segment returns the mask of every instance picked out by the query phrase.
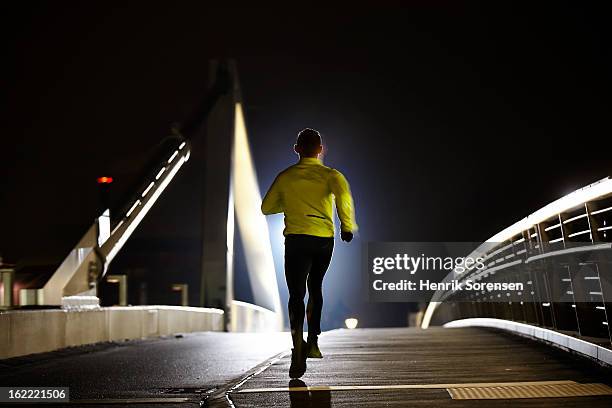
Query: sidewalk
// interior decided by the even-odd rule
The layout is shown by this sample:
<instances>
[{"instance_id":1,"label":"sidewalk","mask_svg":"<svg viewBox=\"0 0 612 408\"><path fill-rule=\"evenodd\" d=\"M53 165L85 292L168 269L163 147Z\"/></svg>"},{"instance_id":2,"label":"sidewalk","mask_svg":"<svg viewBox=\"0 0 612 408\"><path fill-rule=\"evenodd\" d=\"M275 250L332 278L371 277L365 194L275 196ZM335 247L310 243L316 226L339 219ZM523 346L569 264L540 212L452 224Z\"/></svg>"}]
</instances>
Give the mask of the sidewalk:
<instances>
[{"instance_id":1,"label":"sidewalk","mask_svg":"<svg viewBox=\"0 0 612 408\"><path fill-rule=\"evenodd\" d=\"M524 406L536 407L569 406L612 407L612 394L612 389L603 384L612 380L611 372L591 362L536 342L500 332L473 328L452 329L434 328L425 330L403 328L399 329L373 329L339 330L324 334L320 340L320 346L325 358L321 360L308 359L308 372L299 380L290 381L288 374L290 358L287 354L230 392L229 398L237 408L258 407L299 407L414 406L418 407L445 406L461 407ZM558 395L583 395L566 397Z\"/></svg>"}]
</instances>

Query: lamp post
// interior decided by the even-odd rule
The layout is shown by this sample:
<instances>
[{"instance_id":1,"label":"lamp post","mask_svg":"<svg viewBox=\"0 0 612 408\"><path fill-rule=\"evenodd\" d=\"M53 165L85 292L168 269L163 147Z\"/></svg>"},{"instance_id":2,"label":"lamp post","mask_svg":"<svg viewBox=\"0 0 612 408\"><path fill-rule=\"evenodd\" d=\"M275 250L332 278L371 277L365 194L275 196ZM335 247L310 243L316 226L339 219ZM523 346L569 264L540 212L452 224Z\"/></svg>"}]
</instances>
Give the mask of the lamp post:
<instances>
[{"instance_id":1,"label":"lamp post","mask_svg":"<svg viewBox=\"0 0 612 408\"><path fill-rule=\"evenodd\" d=\"M13 307L13 293L14 273L14 269L10 268L2 268L0 271L0 280L3 284L3 293L2 304L0 305L0 309L7 309Z\"/></svg>"},{"instance_id":2,"label":"lamp post","mask_svg":"<svg viewBox=\"0 0 612 408\"><path fill-rule=\"evenodd\" d=\"M172 285L172 291L177 292L181 292L181 306L189 306L188 297L188 284L183 284L176 283Z\"/></svg>"},{"instance_id":3,"label":"lamp post","mask_svg":"<svg viewBox=\"0 0 612 408\"><path fill-rule=\"evenodd\" d=\"M110 283L117 283L119 291L119 306L127 306L127 275L116 275L112 274L107 276L106 281Z\"/></svg>"}]
</instances>

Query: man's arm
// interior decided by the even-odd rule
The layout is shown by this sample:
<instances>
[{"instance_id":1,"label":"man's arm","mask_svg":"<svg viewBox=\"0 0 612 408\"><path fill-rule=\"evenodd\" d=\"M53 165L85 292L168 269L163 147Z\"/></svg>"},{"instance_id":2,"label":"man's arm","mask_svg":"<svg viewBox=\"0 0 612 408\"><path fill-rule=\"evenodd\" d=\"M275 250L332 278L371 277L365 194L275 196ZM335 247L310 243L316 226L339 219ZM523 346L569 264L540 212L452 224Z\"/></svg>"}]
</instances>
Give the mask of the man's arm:
<instances>
[{"instance_id":1,"label":"man's arm","mask_svg":"<svg viewBox=\"0 0 612 408\"><path fill-rule=\"evenodd\" d=\"M267 215L271 214L280 213L284 211L282 204L282 195L280 189L280 185L279 176L277 176L265 196L262 202L261 206L261 210L263 214Z\"/></svg>"},{"instance_id":2,"label":"man's arm","mask_svg":"<svg viewBox=\"0 0 612 408\"><path fill-rule=\"evenodd\" d=\"M355 217L353 200L348 182L344 176L337 170L334 169L330 180L330 187L335 198L337 213L341 222L341 232L352 237L352 233L357 230L357 225L355 221Z\"/></svg>"}]
</instances>

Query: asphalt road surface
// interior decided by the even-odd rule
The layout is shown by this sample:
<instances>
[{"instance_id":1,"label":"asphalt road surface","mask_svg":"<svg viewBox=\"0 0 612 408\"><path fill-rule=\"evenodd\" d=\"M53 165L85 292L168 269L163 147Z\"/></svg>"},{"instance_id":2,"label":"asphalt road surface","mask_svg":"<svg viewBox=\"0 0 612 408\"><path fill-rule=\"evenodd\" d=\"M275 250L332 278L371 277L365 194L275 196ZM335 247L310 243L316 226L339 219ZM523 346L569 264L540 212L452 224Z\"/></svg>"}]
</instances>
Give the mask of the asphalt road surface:
<instances>
[{"instance_id":1,"label":"asphalt road surface","mask_svg":"<svg viewBox=\"0 0 612 408\"><path fill-rule=\"evenodd\" d=\"M161 406L197 406L207 393L226 383L239 378L248 370L263 361L291 347L289 333L242 333L200 332L154 339L110 343L79 347L24 357L0 360L0 386L61 386L70 388L71 406L111 406L115 408L122 406L156 406L159 398L184 398L195 403L170 404Z\"/></svg>"},{"instance_id":2,"label":"asphalt road surface","mask_svg":"<svg viewBox=\"0 0 612 408\"><path fill-rule=\"evenodd\" d=\"M70 406L123 407L193 407L226 408L283 407L300 408L409 406L420 407L612 407L612 371L585 359L537 342L494 330L470 328L454 329L432 328L426 330L400 328L380 329L336 330L322 334L320 345L325 358L319 360L308 360L308 370L301 380L288 379L290 334L195 333L156 339L87 346L43 354L0 361L0 385L5 386L70 386ZM473 399L474 391L480 396L483 390L503 390L507 396L495 399ZM533 397L539 392L577 391L581 396ZM529 398L519 396L519 389L532 394Z\"/></svg>"},{"instance_id":3,"label":"asphalt road surface","mask_svg":"<svg viewBox=\"0 0 612 408\"><path fill-rule=\"evenodd\" d=\"M325 359L309 360L306 374L298 381L288 379L289 357L280 358L265 366L247 380L231 388L228 396L236 408L273 407L309 408L348 407L586 407L612 407L612 370L606 369L590 361L537 342L498 331L473 328L452 329L432 328L425 330L410 328L386 329L339 330L326 333L319 342ZM463 390L512 390L505 395L518 396L518 388L532 395L543 390L557 393L557 397L482 399L453 399L451 393ZM576 390L580 392L606 392L611 395L559 397L559 391ZM210 407L224 406L221 399L214 394L209 402Z\"/></svg>"}]
</instances>

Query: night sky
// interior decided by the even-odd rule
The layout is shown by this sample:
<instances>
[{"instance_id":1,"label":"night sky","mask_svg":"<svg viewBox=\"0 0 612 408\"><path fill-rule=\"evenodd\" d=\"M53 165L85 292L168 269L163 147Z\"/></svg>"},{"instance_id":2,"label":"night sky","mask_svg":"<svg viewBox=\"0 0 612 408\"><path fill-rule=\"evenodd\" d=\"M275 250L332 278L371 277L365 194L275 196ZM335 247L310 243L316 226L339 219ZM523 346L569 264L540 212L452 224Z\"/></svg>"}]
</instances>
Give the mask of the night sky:
<instances>
[{"instance_id":1,"label":"night sky","mask_svg":"<svg viewBox=\"0 0 612 408\"><path fill-rule=\"evenodd\" d=\"M398 2L376 8L211 9L202 2L178 2L167 8L148 2L48 2L2 10L3 48L2 104L0 253L6 261L22 265L60 262L95 218L98 200L95 178L107 173L116 179L112 198L118 203L157 143L167 134L172 123L184 119L206 90L208 60L219 57L236 59L243 92L246 120L262 194L278 172L297 160L291 150L297 131L307 126L321 130L326 146L325 163L342 171L352 185L360 231L352 246L336 241L336 257L326 281L326 309L361 315L366 323L405 324L407 305L367 305L360 301L357 288L342 283L358 279L360 246L369 241L481 241L549 202L573 190L610 175L612 63L607 10L565 3L497 5L456 2ZM200 181L196 140L193 156L111 268L150 267L138 248L160 244L172 259L185 259L176 273L197 287ZM278 268L282 262L281 218L269 219ZM169 273L153 269L150 275Z\"/></svg>"}]
</instances>

